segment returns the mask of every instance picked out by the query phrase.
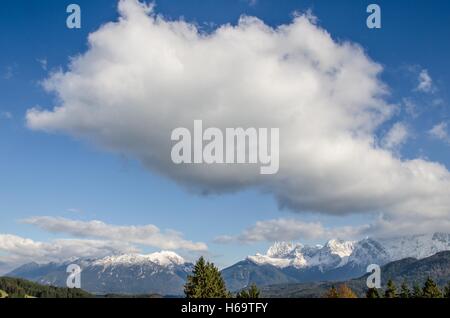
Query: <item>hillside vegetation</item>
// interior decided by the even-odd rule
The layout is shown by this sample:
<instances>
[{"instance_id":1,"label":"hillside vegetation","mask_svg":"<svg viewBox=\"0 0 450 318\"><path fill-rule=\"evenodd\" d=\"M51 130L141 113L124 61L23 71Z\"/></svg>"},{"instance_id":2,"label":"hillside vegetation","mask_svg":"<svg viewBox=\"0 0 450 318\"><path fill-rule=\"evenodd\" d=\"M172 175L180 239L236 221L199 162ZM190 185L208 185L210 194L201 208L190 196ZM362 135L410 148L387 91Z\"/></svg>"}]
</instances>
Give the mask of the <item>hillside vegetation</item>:
<instances>
[{"instance_id":1,"label":"hillside vegetation","mask_svg":"<svg viewBox=\"0 0 450 318\"><path fill-rule=\"evenodd\" d=\"M36 283L21 279L15 278L4 277L0 277L0 298L6 298L4 297L15 298L87 298L92 297L92 295L82 290L78 289L61 288L57 287L40 285Z\"/></svg>"}]
</instances>

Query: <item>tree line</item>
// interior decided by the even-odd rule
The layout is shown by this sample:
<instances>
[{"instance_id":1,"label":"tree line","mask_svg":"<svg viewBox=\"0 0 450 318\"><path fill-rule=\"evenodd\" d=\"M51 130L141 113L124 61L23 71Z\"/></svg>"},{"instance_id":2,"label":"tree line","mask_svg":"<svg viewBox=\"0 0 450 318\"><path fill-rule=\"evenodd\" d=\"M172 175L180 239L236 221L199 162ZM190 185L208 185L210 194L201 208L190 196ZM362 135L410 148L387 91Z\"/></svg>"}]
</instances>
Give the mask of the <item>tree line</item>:
<instances>
[{"instance_id":1,"label":"tree line","mask_svg":"<svg viewBox=\"0 0 450 318\"><path fill-rule=\"evenodd\" d=\"M260 290L253 284L248 288L234 294L227 290L225 283L218 268L212 263L206 261L202 256L196 263L192 274L188 276L184 289L185 297L190 298L260 298ZM366 291L366 298L450 298L450 282L442 291L438 286L429 276L422 287L417 284L410 290L408 284L405 280L398 289L393 280L388 281L385 290L371 288ZM338 287L333 286L322 296L325 298L358 298L357 294L346 284L340 284Z\"/></svg>"},{"instance_id":2,"label":"tree line","mask_svg":"<svg viewBox=\"0 0 450 318\"><path fill-rule=\"evenodd\" d=\"M429 277L428 277L422 287L416 283L411 290L408 284L405 280L398 289L393 280L388 280L385 290L373 288L369 288L366 292L366 298L450 298L450 281L442 291L435 282ZM357 298L356 293L349 288L345 283L337 287L333 286L325 293L324 298Z\"/></svg>"},{"instance_id":3,"label":"tree line","mask_svg":"<svg viewBox=\"0 0 450 318\"><path fill-rule=\"evenodd\" d=\"M94 297L91 294L80 289L63 288L51 286L42 285L22 279L6 277L0 277L0 289L6 293L5 298L74 298L85 298Z\"/></svg>"}]
</instances>

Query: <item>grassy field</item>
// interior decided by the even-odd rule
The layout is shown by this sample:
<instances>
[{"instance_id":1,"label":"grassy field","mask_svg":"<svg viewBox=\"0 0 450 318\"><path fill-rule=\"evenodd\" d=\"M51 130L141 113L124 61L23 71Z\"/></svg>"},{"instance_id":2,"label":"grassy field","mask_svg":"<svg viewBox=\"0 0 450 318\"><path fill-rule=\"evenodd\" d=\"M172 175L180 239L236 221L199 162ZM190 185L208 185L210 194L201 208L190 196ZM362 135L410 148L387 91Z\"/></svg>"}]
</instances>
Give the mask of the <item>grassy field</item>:
<instances>
[{"instance_id":1,"label":"grassy field","mask_svg":"<svg viewBox=\"0 0 450 318\"><path fill-rule=\"evenodd\" d=\"M6 298L8 295L5 291L1 290L0 291L0 298Z\"/></svg>"}]
</instances>

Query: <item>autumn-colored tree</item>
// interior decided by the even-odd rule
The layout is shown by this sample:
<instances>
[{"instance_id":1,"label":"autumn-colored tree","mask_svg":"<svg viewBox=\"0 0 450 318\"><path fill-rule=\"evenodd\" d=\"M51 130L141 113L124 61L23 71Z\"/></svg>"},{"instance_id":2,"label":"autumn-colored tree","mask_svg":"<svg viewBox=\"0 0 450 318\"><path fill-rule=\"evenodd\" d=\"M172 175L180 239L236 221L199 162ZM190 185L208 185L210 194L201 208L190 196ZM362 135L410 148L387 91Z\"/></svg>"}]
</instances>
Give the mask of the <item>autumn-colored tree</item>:
<instances>
[{"instance_id":1,"label":"autumn-colored tree","mask_svg":"<svg viewBox=\"0 0 450 318\"><path fill-rule=\"evenodd\" d=\"M339 286L337 291L339 296L339 298L357 298L357 295L345 284Z\"/></svg>"},{"instance_id":2,"label":"autumn-colored tree","mask_svg":"<svg viewBox=\"0 0 450 318\"><path fill-rule=\"evenodd\" d=\"M334 285L325 293L324 297L327 298L339 298L339 295L337 290Z\"/></svg>"}]
</instances>

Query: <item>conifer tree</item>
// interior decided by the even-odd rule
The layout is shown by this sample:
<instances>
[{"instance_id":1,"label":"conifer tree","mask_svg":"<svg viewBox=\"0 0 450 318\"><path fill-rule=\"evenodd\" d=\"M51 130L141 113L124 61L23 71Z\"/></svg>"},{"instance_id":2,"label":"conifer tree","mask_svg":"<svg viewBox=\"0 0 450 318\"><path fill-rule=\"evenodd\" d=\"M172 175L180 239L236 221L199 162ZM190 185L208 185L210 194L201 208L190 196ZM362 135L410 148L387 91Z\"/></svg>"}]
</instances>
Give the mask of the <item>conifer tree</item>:
<instances>
[{"instance_id":1,"label":"conifer tree","mask_svg":"<svg viewBox=\"0 0 450 318\"><path fill-rule=\"evenodd\" d=\"M397 296L397 290L395 285L393 281L390 279L387 284L387 288L384 295L385 298L396 298Z\"/></svg>"},{"instance_id":2,"label":"conifer tree","mask_svg":"<svg viewBox=\"0 0 450 318\"><path fill-rule=\"evenodd\" d=\"M236 295L237 298L248 298L255 299L260 297L260 292L256 285L254 284L252 284L250 288L247 290L243 290Z\"/></svg>"},{"instance_id":3,"label":"conifer tree","mask_svg":"<svg viewBox=\"0 0 450 318\"><path fill-rule=\"evenodd\" d=\"M422 297L425 298L442 298L442 293L436 283L429 277L428 277L426 281L422 290Z\"/></svg>"},{"instance_id":4,"label":"conifer tree","mask_svg":"<svg viewBox=\"0 0 450 318\"><path fill-rule=\"evenodd\" d=\"M201 256L195 265L192 275L188 275L187 281L184 287L185 296L188 298L228 298L230 294L226 289L224 281L218 269L214 265L213 263L207 262Z\"/></svg>"},{"instance_id":5,"label":"conifer tree","mask_svg":"<svg viewBox=\"0 0 450 318\"><path fill-rule=\"evenodd\" d=\"M413 291L411 296L413 297L411 298L422 298L422 290L418 284L416 283L413 288Z\"/></svg>"},{"instance_id":6,"label":"conifer tree","mask_svg":"<svg viewBox=\"0 0 450 318\"><path fill-rule=\"evenodd\" d=\"M406 281L404 281L401 286L400 294L400 298L409 298L411 297L411 293L407 284Z\"/></svg>"},{"instance_id":7,"label":"conifer tree","mask_svg":"<svg viewBox=\"0 0 450 318\"><path fill-rule=\"evenodd\" d=\"M381 298L379 293L377 289L375 288L369 288L366 293L366 298Z\"/></svg>"},{"instance_id":8,"label":"conifer tree","mask_svg":"<svg viewBox=\"0 0 450 318\"><path fill-rule=\"evenodd\" d=\"M444 298L450 298L450 283L449 281L447 285L444 289Z\"/></svg>"}]
</instances>

